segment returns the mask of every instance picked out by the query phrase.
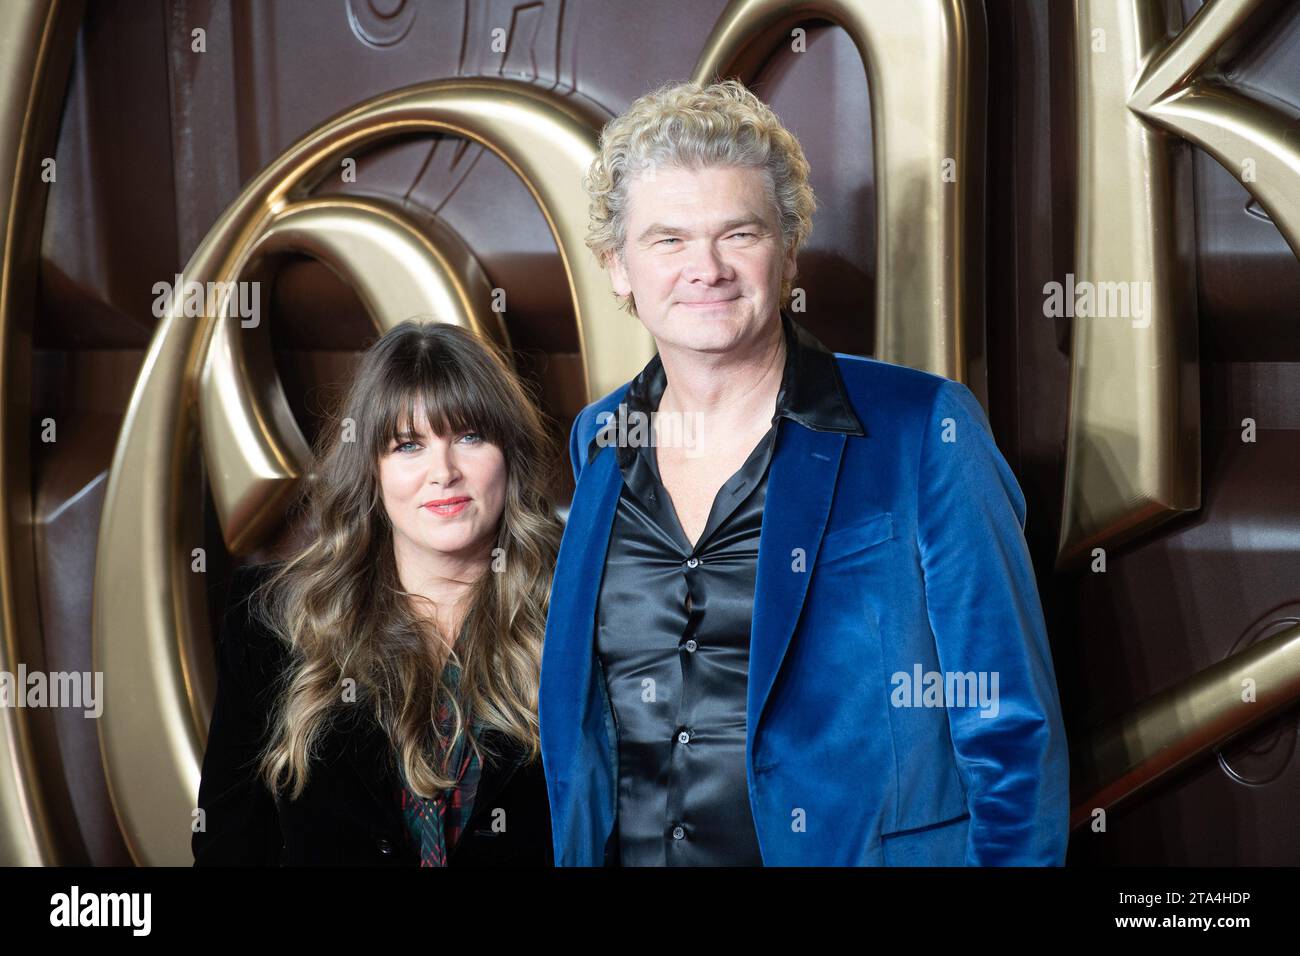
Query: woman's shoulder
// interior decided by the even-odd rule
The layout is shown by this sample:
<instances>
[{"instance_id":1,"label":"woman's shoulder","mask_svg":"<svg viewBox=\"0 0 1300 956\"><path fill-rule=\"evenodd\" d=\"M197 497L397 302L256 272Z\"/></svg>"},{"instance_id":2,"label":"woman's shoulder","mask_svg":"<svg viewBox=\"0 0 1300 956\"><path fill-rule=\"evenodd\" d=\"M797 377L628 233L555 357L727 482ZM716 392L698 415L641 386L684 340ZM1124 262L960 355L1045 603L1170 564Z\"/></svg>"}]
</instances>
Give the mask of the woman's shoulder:
<instances>
[{"instance_id":1,"label":"woman's shoulder","mask_svg":"<svg viewBox=\"0 0 1300 956\"><path fill-rule=\"evenodd\" d=\"M240 676L240 680L251 689L265 685L279 675L287 660L287 646L261 617L254 594L280 567L279 563L248 564L237 568L231 576L219 638L219 653L225 654Z\"/></svg>"},{"instance_id":2,"label":"woman's shoulder","mask_svg":"<svg viewBox=\"0 0 1300 956\"><path fill-rule=\"evenodd\" d=\"M232 598L239 594L247 597L251 590L265 582L272 574L282 569L284 562L245 563L234 570L231 577L231 594Z\"/></svg>"},{"instance_id":3,"label":"woman's shoulder","mask_svg":"<svg viewBox=\"0 0 1300 956\"><path fill-rule=\"evenodd\" d=\"M258 613L253 597L279 568L280 564L270 563L244 565L235 569L231 576L225 604L225 626L235 632L234 636L255 637L265 636L267 630Z\"/></svg>"}]
</instances>

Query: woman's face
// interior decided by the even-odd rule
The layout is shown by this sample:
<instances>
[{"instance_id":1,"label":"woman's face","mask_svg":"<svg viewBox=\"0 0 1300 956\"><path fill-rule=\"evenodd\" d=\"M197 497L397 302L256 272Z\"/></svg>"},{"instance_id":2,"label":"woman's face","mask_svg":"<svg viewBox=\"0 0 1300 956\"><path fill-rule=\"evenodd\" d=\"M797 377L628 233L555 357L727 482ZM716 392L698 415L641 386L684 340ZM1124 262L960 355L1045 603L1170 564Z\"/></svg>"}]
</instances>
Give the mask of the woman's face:
<instances>
[{"instance_id":1,"label":"woman's face","mask_svg":"<svg viewBox=\"0 0 1300 956\"><path fill-rule=\"evenodd\" d=\"M399 435L380 456L379 471L382 499L393 528L397 553L418 560L442 557L474 562L489 557L504 507L507 479L504 452L475 431L435 436L425 421L415 432Z\"/></svg>"}]
</instances>

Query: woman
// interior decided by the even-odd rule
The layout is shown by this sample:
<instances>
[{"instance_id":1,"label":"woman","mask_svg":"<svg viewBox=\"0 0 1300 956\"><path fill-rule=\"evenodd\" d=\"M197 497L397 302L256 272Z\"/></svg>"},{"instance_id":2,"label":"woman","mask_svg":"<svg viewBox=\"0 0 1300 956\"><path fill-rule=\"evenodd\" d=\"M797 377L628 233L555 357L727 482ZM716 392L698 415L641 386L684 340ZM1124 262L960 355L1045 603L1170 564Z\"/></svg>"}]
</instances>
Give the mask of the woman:
<instances>
[{"instance_id":1,"label":"woman","mask_svg":"<svg viewBox=\"0 0 1300 956\"><path fill-rule=\"evenodd\" d=\"M537 722L538 675L550 584L561 528L546 494L555 457L540 414L495 348L455 326L406 322L387 333L364 356L335 426L323 432L305 499L309 533L304 547L283 563L242 569L235 577L218 646L218 688L199 790L201 828L191 840L196 864L551 865L552 845Z\"/></svg>"}]
</instances>

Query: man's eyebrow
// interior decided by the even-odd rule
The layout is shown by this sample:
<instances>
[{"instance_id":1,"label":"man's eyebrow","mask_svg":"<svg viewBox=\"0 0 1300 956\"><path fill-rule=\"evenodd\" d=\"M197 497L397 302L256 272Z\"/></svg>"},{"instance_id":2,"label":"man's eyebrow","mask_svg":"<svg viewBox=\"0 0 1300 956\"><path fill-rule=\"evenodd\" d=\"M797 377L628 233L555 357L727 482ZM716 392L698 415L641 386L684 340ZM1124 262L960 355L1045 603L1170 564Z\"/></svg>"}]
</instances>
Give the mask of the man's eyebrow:
<instances>
[{"instance_id":1,"label":"man's eyebrow","mask_svg":"<svg viewBox=\"0 0 1300 956\"><path fill-rule=\"evenodd\" d=\"M641 232L638 237L638 241L642 241L653 235L667 235L678 236L687 234L687 230L659 223L654 223ZM755 225L766 226L765 222L757 216L744 216L731 219L722 224L720 231L726 232L744 225Z\"/></svg>"}]
</instances>

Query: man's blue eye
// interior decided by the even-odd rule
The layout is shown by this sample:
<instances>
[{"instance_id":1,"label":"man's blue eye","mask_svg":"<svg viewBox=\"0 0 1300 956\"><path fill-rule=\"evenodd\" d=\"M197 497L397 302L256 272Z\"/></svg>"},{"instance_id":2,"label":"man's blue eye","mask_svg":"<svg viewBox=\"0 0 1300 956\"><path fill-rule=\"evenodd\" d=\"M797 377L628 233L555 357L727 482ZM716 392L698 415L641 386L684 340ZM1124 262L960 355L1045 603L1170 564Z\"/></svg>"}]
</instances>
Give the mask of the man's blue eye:
<instances>
[{"instance_id":1,"label":"man's blue eye","mask_svg":"<svg viewBox=\"0 0 1300 956\"><path fill-rule=\"evenodd\" d=\"M741 236L752 237L756 234L745 232L740 233L736 233L732 236Z\"/></svg>"},{"instance_id":2,"label":"man's blue eye","mask_svg":"<svg viewBox=\"0 0 1300 956\"><path fill-rule=\"evenodd\" d=\"M669 237L664 239L660 240L658 244L663 244L663 243L679 241L676 237Z\"/></svg>"}]
</instances>

